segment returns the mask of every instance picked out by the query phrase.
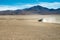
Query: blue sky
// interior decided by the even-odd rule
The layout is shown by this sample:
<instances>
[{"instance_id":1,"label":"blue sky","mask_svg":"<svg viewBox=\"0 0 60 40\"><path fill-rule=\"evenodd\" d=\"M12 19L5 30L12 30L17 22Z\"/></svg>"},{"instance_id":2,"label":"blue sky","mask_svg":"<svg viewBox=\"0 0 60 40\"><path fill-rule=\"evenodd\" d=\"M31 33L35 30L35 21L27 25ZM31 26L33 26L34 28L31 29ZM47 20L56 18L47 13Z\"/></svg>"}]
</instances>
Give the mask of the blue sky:
<instances>
[{"instance_id":1,"label":"blue sky","mask_svg":"<svg viewBox=\"0 0 60 40\"><path fill-rule=\"evenodd\" d=\"M22 9L27 8L38 5L49 8L51 9L51 8L55 9L60 8L60 0L0 0L0 10L11 10Z\"/></svg>"}]
</instances>

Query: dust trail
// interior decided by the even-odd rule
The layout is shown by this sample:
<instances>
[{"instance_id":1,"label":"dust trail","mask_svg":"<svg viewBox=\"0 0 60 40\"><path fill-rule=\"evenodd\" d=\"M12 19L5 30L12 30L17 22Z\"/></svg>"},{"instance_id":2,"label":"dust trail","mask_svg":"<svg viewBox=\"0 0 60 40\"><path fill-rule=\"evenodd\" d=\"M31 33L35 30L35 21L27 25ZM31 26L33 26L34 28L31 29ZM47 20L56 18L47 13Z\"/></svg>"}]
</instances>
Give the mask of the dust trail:
<instances>
[{"instance_id":1,"label":"dust trail","mask_svg":"<svg viewBox=\"0 0 60 40\"><path fill-rule=\"evenodd\" d=\"M53 17L49 16L51 17L47 17L43 18L43 21L42 22L54 23L60 23L60 19L59 18L54 16ZM58 22L58 20L59 20L59 21Z\"/></svg>"}]
</instances>

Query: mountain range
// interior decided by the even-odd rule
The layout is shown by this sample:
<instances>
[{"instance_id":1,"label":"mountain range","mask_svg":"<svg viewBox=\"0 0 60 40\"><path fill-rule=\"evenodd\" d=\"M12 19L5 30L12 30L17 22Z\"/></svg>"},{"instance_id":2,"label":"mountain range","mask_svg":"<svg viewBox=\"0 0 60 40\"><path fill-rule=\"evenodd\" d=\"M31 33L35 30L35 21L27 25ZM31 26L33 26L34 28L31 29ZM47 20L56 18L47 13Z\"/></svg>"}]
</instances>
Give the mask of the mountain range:
<instances>
[{"instance_id":1,"label":"mountain range","mask_svg":"<svg viewBox=\"0 0 60 40\"><path fill-rule=\"evenodd\" d=\"M60 8L56 9L48 9L48 8L37 5L38 6L29 7L31 8L26 8L21 10L21 9L14 10L10 10L0 11L0 15L33 15L37 14L38 15L56 15L54 14L59 15L60 15Z\"/></svg>"}]
</instances>

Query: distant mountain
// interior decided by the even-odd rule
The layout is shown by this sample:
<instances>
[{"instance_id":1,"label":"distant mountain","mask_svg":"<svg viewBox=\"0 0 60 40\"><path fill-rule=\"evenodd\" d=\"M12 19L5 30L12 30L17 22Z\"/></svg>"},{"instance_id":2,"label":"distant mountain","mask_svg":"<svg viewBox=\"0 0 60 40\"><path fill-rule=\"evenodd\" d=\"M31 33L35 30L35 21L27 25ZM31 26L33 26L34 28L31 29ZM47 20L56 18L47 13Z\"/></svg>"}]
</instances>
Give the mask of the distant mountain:
<instances>
[{"instance_id":1,"label":"distant mountain","mask_svg":"<svg viewBox=\"0 0 60 40\"><path fill-rule=\"evenodd\" d=\"M56 9L48 9L48 8L37 5L38 6L33 6L33 7L20 10L21 9L16 10L12 10L0 11L0 15L34 15L36 14L41 15L39 14L44 15L49 15L56 14L57 15L58 14L59 16L60 12L60 8Z\"/></svg>"}]
</instances>

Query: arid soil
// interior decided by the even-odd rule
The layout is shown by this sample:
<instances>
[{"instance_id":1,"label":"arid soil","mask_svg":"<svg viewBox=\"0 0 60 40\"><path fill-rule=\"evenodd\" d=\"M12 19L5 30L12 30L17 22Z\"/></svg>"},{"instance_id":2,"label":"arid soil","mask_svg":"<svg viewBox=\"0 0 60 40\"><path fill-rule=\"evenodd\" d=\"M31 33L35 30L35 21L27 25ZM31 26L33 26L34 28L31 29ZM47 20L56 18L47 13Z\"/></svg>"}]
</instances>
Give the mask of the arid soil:
<instances>
[{"instance_id":1,"label":"arid soil","mask_svg":"<svg viewBox=\"0 0 60 40\"><path fill-rule=\"evenodd\" d=\"M37 21L41 18L40 17L42 18L44 16L37 16L39 15L35 16L31 15L33 16L29 15L31 16L22 16L18 15L20 16L0 16L0 40L60 40L60 24L54 23L47 23L39 22Z\"/></svg>"}]
</instances>

